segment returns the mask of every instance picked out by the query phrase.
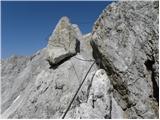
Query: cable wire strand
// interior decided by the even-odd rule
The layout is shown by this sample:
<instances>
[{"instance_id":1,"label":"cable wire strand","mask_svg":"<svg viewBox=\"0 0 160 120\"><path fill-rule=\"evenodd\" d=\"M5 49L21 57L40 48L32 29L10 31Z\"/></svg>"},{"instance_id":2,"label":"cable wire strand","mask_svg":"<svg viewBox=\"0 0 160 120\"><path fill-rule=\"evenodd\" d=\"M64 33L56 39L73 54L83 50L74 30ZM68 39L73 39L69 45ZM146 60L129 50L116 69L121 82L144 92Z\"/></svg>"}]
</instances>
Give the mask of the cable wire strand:
<instances>
[{"instance_id":1,"label":"cable wire strand","mask_svg":"<svg viewBox=\"0 0 160 120\"><path fill-rule=\"evenodd\" d=\"M69 105L64 113L62 117L62 119L64 119L70 108L73 102L76 97L84 82L91 69L95 63L95 60L90 67L82 81L82 82L77 90L70 103L69 104Z\"/></svg>"},{"instance_id":2,"label":"cable wire strand","mask_svg":"<svg viewBox=\"0 0 160 120\"><path fill-rule=\"evenodd\" d=\"M79 82L80 80L76 71L74 64L73 64L71 60L71 63L75 72L76 76L78 80Z\"/></svg>"}]
</instances>

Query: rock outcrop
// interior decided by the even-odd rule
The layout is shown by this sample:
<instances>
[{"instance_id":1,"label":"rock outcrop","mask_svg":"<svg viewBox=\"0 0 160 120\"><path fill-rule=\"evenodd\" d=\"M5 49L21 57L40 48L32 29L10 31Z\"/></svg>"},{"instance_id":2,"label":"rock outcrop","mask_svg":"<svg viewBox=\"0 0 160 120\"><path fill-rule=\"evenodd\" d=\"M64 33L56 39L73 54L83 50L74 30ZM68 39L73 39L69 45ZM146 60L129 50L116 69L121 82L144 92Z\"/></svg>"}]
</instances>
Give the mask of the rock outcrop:
<instances>
[{"instance_id":1,"label":"rock outcrop","mask_svg":"<svg viewBox=\"0 0 160 120\"><path fill-rule=\"evenodd\" d=\"M73 25L72 30L76 33L68 34L68 32L72 32L68 29L68 18L63 17L58 24L50 38L47 47L39 51L31 57L27 58L21 58L17 59L16 57L10 59L12 60L2 62L2 84L4 90L2 92L3 99L2 100L2 117L5 118L61 118L66 109L68 105L82 81L88 70L90 66L94 61L91 56L89 58L84 51L82 55L81 53L76 51L77 45L78 39L84 41L82 36L77 25ZM71 38L64 37L61 42L65 45L58 48L53 45L52 47L51 43L56 44L55 42L60 39L56 38L61 36L63 29L67 34ZM84 95L83 90L78 93L82 96L77 98L73 104L73 108L80 104L80 100L81 101L87 100L87 97ZM96 71L98 66L94 65L90 72ZM64 19L67 25L63 27L65 28L60 28L63 22ZM16 75L15 72L18 68L20 69L19 74ZM8 90L7 85L9 85L13 88ZM13 77L11 76L10 71L16 76ZM62 53L57 52L56 49L62 51ZM66 51L63 52L64 48L66 45ZM12 61L16 61L16 64L12 62ZM8 78L8 82L4 81ZM52 57L54 59L47 59ZM10 64L12 65L10 68ZM21 71L21 67L23 68Z\"/></svg>"},{"instance_id":2,"label":"rock outcrop","mask_svg":"<svg viewBox=\"0 0 160 120\"><path fill-rule=\"evenodd\" d=\"M158 66L159 62L158 57L159 53L158 46L159 35L158 26L158 13L159 9L158 5L158 1L151 2L151 1L146 2L142 1L141 2L135 1L129 2L121 2L113 3L106 8L95 23L92 34L92 39L91 43L93 48L93 54L96 60L100 61L101 67L105 69L111 80L114 88L114 97L118 103L122 108L125 112L127 118L158 118L158 109L159 95L158 93L159 89L158 85L159 81Z\"/></svg>"},{"instance_id":3,"label":"rock outcrop","mask_svg":"<svg viewBox=\"0 0 160 120\"><path fill-rule=\"evenodd\" d=\"M30 57L26 57L18 56L20 57L15 56L11 56L9 59L3 60L1 62L1 93L1 110L2 112L11 105L11 104L16 97L20 92L20 90L25 89L26 85L26 80L24 75L23 77L19 76L23 71L26 67L30 61L31 58Z\"/></svg>"},{"instance_id":4,"label":"rock outcrop","mask_svg":"<svg viewBox=\"0 0 160 120\"><path fill-rule=\"evenodd\" d=\"M13 56L6 60L1 60L1 83L2 89L1 114L2 118L62 118L65 114L65 118L79 119L96 118L102 119L123 118L159 118L159 92L159 58L158 60L159 52L158 47L159 31L158 26L159 22L158 15L159 6L158 5L158 1L137 2L139 1L129 2L120 1L118 2L113 2L108 6L104 10L95 23L92 32L85 35L83 35L77 25L70 23L70 20L66 17L62 17L55 28L49 39L48 44L46 47L40 50L32 56L28 57L19 57ZM77 90L81 86L74 100L73 99ZM94 64L90 71L88 71L93 63ZM86 75L86 78L83 84L82 83ZM68 105L73 101L70 107Z\"/></svg>"},{"instance_id":5,"label":"rock outcrop","mask_svg":"<svg viewBox=\"0 0 160 120\"><path fill-rule=\"evenodd\" d=\"M77 31L76 27L72 25L67 17L62 17L49 39L47 50L49 55L47 59L52 65L58 64L60 62L64 59L68 58L74 55L78 52L79 52L79 39L78 41L79 33Z\"/></svg>"},{"instance_id":6,"label":"rock outcrop","mask_svg":"<svg viewBox=\"0 0 160 120\"><path fill-rule=\"evenodd\" d=\"M82 100L80 106L76 107L74 110L70 111L70 112L66 118L80 118L84 119L89 118L102 118L100 119L107 118L111 118L111 114L112 98L112 87L110 83L110 81L106 73L103 69L100 69L95 72L90 74L88 78L86 83L90 83L88 84L84 84L84 86L82 90L86 92L83 93L87 93L87 99L86 101ZM84 97L84 94L83 95Z\"/></svg>"}]
</instances>

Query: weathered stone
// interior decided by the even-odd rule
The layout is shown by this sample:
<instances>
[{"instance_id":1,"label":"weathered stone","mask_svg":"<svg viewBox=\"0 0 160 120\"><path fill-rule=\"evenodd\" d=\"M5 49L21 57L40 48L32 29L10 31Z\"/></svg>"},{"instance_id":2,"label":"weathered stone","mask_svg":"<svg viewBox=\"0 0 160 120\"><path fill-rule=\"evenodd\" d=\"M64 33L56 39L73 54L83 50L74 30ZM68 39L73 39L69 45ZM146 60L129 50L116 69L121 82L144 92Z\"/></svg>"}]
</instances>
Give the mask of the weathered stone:
<instances>
[{"instance_id":1,"label":"weathered stone","mask_svg":"<svg viewBox=\"0 0 160 120\"><path fill-rule=\"evenodd\" d=\"M6 60L1 61L2 85L2 99L1 103L2 109L1 113L2 118L62 118L63 115L81 83L92 63L96 60L96 63L89 72L83 84L65 117L66 118L74 118L78 119L83 118L89 119L98 118L96 119L105 118L158 118L159 114L158 104L159 97L158 93L159 87L159 62L158 37L159 31L158 27L159 21L158 16L159 2L145 1L121 1L117 2L112 2L102 13L94 25L92 33L82 35L77 25L70 23L68 17L63 17L59 22L49 39L48 45L47 46L30 57L19 57L13 56Z\"/></svg>"},{"instance_id":2,"label":"weathered stone","mask_svg":"<svg viewBox=\"0 0 160 120\"><path fill-rule=\"evenodd\" d=\"M47 48L48 54L47 60L52 64L57 64L63 60L74 55L78 52L79 52L79 43L78 38L80 33L77 30L78 28L70 23L68 18L66 17L62 17L49 39L48 46L48 50Z\"/></svg>"},{"instance_id":3,"label":"weathered stone","mask_svg":"<svg viewBox=\"0 0 160 120\"><path fill-rule=\"evenodd\" d=\"M46 52L45 50L41 52L40 53L40 54L35 56L21 73L15 79L11 79L14 81L16 80L18 81L23 79L23 84L25 84L25 88L20 90L22 84L18 83L19 84L13 84L12 87L18 86L16 87L19 89L12 89L12 92L8 92L11 93L15 93L16 91L16 94L12 94L6 98L10 100L9 103L7 101L1 105L8 105L8 106L2 113L2 117L5 118L60 118L63 113L66 109L68 105L80 84L86 73L92 63L92 61L85 61L79 59L84 59L82 55L77 55L68 60L61 64L55 69L50 69L50 65L49 64L45 59ZM72 105L75 106L79 105L78 99L74 101L76 102ZM96 70L96 66L94 66L91 71L91 72L95 70ZM7 74L6 78L9 77ZM13 99L11 99L12 97L13 95ZM79 98L82 99L83 101L83 98Z\"/></svg>"},{"instance_id":4,"label":"weathered stone","mask_svg":"<svg viewBox=\"0 0 160 120\"><path fill-rule=\"evenodd\" d=\"M156 2L150 1L140 1L142 2L134 1L122 1L113 3L106 8L95 23L92 34L92 42L93 52L94 58L98 61L100 61L101 67L105 69L111 80L114 88L114 96L120 106L125 110L127 109L129 112L128 118L159 118L157 113L155 109L158 109L158 104L155 108L150 108L148 102L151 103L157 100L157 104L159 102L158 87L158 80L159 76L158 71L158 63L159 65L158 56L158 36L159 32L157 27L158 25L158 5L155 9ZM150 114L146 117L146 113Z\"/></svg>"},{"instance_id":5,"label":"weathered stone","mask_svg":"<svg viewBox=\"0 0 160 120\"><path fill-rule=\"evenodd\" d=\"M80 118L84 119L89 118L95 119L96 118L102 118L100 119L107 118L112 118L111 114L112 108L112 98L113 100L112 93L112 86L108 77L106 73L103 69L100 69L90 74L82 90L86 90L86 92L83 91L83 93L88 93L87 101L81 101L81 102L80 106L75 108L76 109L71 109L73 110L67 113L69 114L65 117L68 118L74 118L78 119ZM84 87L87 87L87 89L84 89ZM89 81L90 85L86 83L88 83ZM81 94L77 96L79 97Z\"/></svg>"},{"instance_id":6,"label":"weathered stone","mask_svg":"<svg viewBox=\"0 0 160 120\"><path fill-rule=\"evenodd\" d=\"M23 71L27 66L30 61L30 58L32 57L24 57L20 56L18 57L14 55L15 56L12 56L6 60L2 60L1 65L2 63L1 68L1 99L2 100L1 102L2 106L1 104L1 112L5 112L3 111L6 110L10 105L13 100L17 97L20 92L19 90L24 89L26 86L25 80L21 81L23 80L17 78ZM26 77L24 76L23 76L24 78Z\"/></svg>"},{"instance_id":7,"label":"weathered stone","mask_svg":"<svg viewBox=\"0 0 160 120\"><path fill-rule=\"evenodd\" d=\"M112 103L111 116L112 119L121 119L125 118L124 113L124 112L120 106L119 106L113 96L112 98Z\"/></svg>"}]
</instances>

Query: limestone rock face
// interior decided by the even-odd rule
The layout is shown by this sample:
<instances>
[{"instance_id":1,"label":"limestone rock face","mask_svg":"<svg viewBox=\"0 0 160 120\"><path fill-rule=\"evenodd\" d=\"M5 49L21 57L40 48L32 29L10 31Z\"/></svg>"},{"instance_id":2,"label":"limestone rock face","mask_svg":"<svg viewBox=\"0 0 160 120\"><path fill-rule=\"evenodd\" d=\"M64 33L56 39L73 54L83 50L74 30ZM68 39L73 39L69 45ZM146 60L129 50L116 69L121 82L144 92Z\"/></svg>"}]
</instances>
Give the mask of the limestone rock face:
<instances>
[{"instance_id":1,"label":"limestone rock face","mask_svg":"<svg viewBox=\"0 0 160 120\"><path fill-rule=\"evenodd\" d=\"M67 17L62 17L56 27L49 39L47 46L29 57L21 57L13 56L6 60L1 60L1 96L1 114L2 118L56 118L62 118L70 103L73 99L73 101L67 112L65 118L79 119L83 118L86 119L95 118L99 119L126 118L158 118L159 94L158 96L159 84L159 63L158 36L159 32L158 27L159 22L158 17L158 1L150 2L152 1L142 2L135 1L129 2L120 1L118 2L112 2L101 14L93 27L93 31L83 36L77 25L71 23ZM73 97L86 75L86 78L83 84L79 90L74 100ZM88 71L90 67L94 63L95 63L90 71Z\"/></svg>"},{"instance_id":2,"label":"limestone rock face","mask_svg":"<svg viewBox=\"0 0 160 120\"><path fill-rule=\"evenodd\" d=\"M93 54L95 59L100 63L101 67L105 69L111 80L114 88L113 94L115 99L121 107L125 112L126 118L158 118L158 109L159 95L158 93L159 89L158 85L159 81L158 66L159 62L158 57L159 52L158 47L159 32L158 27L158 9L159 11L158 1L140 1L142 2L134 1L122 1L113 3L106 8L99 17L94 26L92 34L92 40Z\"/></svg>"},{"instance_id":3,"label":"limestone rock face","mask_svg":"<svg viewBox=\"0 0 160 120\"><path fill-rule=\"evenodd\" d=\"M107 75L105 71L106 70L101 69L92 72L88 75L86 83L85 82L80 92L80 95L79 93L77 99L84 98L88 98L86 99L81 99L80 101L80 105L72 108L73 109L69 111L66 117L67 118L81 119L79 118L85 119L89 118L96 119L96 118L101 119L118 118L123 118L123 111L121 108L114 99L112 94L113 88Z\"/></svg>"},{"instance_id":4,"label":"limestone rock face","mask_svg":"<svg viewBox=\"0 0 160 120\"><path fill-rule=\"evenodd\" d=\"M71 39L64 36L65 40L60 42L67 46L68 41L73 40L70 47L68 45L68 51L75 51L75 53L70 56L66 56L58 52L54 54L56 54L56 58L57 62L49 61L45 59L49 56L48 52L58 50L63 51L65 46L61 46L61 48L55 47L49 44L50 42L54 42L59 39L54 39L59 35L55 34L49 39L53 38L54 40L49 42L47 47L39 51L31 57L25 58L21 58L13 57L8 60L2 60L2 90L3 88L2 97L3 97L2 102L2 109L1 113L3 118L61 118L68 105L87 72L90 66L93 62L87 55L79 53L76 54L75 47L76 47L76 39L72 39L73 35L74 36L79 39L83 39L83 37L80 33L79 27L73 24L73 29L76 33L71 36L70 35ZM87 100L87 97L83 95L82 91L79 93L82 97L77 98L73 104L73 107L80 105L79 101ZM94 65L90 72L96 71L98 66ZM67 18L62 18L60 21L61 25L64 19L68 26ZM57 25L55 32L59 33L58 29L60 25ZM73 42L75 45L71 45ZM52 53L52 56L55 57ZM89 84L91 83L86 83Z\"/></svg>"},{"instance_id":5,"label":"limestone rock face","mask_svg":"<svg viewBox=\"0 0 160 120\"><path fill-rule=\"evenodd\" d=\"M1 105L2 103L1 108L2 113L6 108L8 108L9 107L11 103L19 93L20 91L18 90L24 89L26 86L25 80L22 81L21 79L16 79L20 74L26 67L30 61L31 57L26 57L18 56L20 57L15 56L11 56L10 58L6 60L2 60L1 63L2 64L1 67L1 101L2 99Z\"/></svg>"},{"instance_id":6,"label":"limestone rock face","mask_svg":"<svg viewBox=\"0 0 160 120\"><path fill-rule=\"evenodd\" d=\"M81 53L82 54L91 58L93 58L92 53L92 46L90 45L91 37L92 37L91 33L87 33L89 34L83 35L83 39L81 39L80 51Z\"/></svg>"},{"instance_id":7,"label":"limestone rock face","mask_svg":"<svg viewBox=\"0 0 160 120\"><path fill-rule=\"evenodd\" d=\"M49 39L48 46L48 50L47 48L48 54L48 58L47 56L48 61L52 64L56 64L60 62L64 59L68 57L70 57L74 55L78 52L79 52L79 42L78 38L80 33L79 32L81 31L77 31L78 28L74 25L72 25L67 17L62 17L58 23L55 29Z\"/></svg>"},{"instance_id":8,"label":"limestone rock face","mask_svg":"<svg viewBox=\"0 0 160 120\"><path fill-rule=\"evenodd\" d=\"M8 117L11 118L61 118L61 117L63 113L66 109L74 94L80 84L82 79L87 71L87 67L89 67L91 63L90 63L83 61L78 60L75 58L71 58L71 59L63 63L55 69L49 69L50 65L46 62L43 66L40 67L44 67L36 70L37 71L30 71L36 74L35 78L33 79L31 78L32 80L26 88L22 93L18 99L19 99L17 104L17 109L11 113ZM75 103L72 105L75 106L80 103L76 100L75 99ZM82 56L78 55L76 57L80 58ZM7 110L10 111L11 107ZM39 66L35 65L35 68ZM93 68L92 72L95 69ZM21 101L23 102L18 102L19 101Z\"/></svg>"}]
</instances>

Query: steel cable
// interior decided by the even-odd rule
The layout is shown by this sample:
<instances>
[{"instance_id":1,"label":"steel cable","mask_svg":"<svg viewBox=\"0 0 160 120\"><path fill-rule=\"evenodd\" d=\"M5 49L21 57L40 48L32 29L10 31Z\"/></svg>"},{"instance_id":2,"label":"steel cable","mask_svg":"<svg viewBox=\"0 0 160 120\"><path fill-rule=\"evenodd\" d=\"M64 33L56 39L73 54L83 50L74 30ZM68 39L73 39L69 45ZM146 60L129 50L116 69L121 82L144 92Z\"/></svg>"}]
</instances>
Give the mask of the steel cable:
<instances>
[{"instance_id":1,"label":"steel cable","mask_svg":"<svg viewBox=\"0 0 160 120\"><path fill-rule=\"evenodd\" d=\"M70 103L69 104L69 105L64 113L62 117L62 119L64 119L70 108L73 102L76 97L84 82L91 69L95 63L95 61L94 61L87 72L83 80L82 81L82 82L77 90Z\"/></svg>"}]
</instances>

